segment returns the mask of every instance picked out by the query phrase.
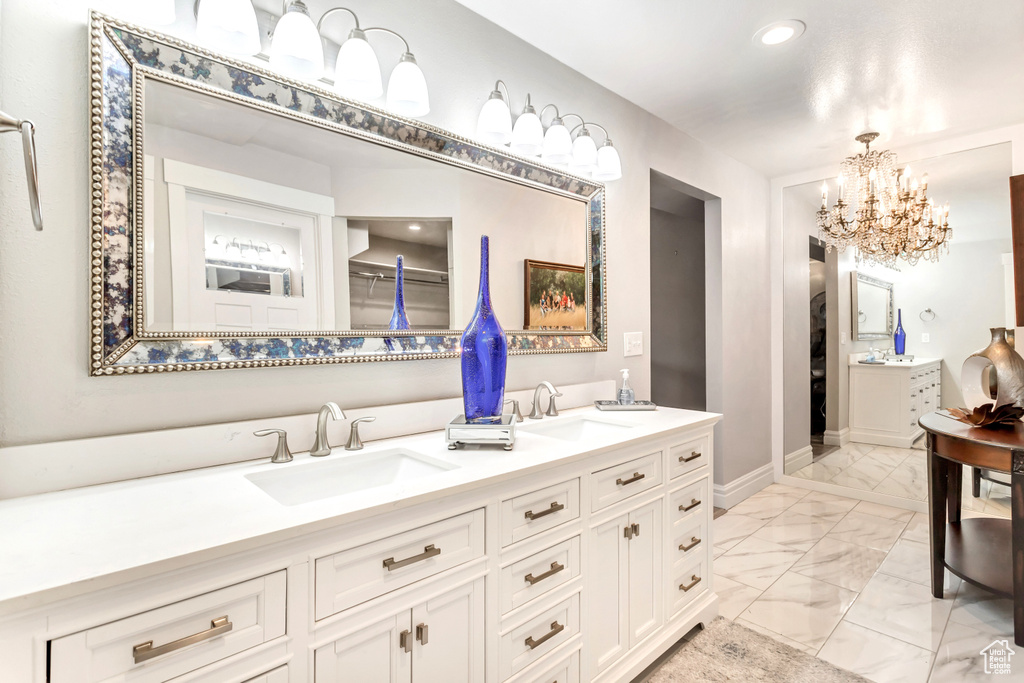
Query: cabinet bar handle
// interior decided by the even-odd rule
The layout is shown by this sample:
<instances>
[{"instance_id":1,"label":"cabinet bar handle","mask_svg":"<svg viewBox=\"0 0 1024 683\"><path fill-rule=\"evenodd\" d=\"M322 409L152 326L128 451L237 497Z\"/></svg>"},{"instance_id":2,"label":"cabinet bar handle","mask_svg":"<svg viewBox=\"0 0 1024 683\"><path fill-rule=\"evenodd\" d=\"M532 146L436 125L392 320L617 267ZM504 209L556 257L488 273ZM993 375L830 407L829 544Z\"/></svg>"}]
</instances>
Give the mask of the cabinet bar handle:
<instances>
[{"instance_id":1,"label":"cabinet bar handle","mask_svg":"<svg viewBox=\"0 0 1024 683\"><path fill-rule=\"evenodd\" d=\"M140 663L212 638L232 630L233 626L227 615L211 620L211 628L157 647L153 647L153 641L149 641L133 646L133 652L134 663Z\"/></svg>"},{"instance_id":2,"label":"cabinet bar handle","mask_svg":"<svg viewBox=\"0 0 1024 683\"><path fill-rule=\"evenodd\" d=\"M641 473L635 472L633 476L629 478L624 480L620 478L616 480L616 484L620 486L624 486L635 482L645 478L646 475Z\"/></svg>"},{"instance_id":3,"label":"cabinet bar handle","mask_svg":"<svg viewBox=\"0 0 1024 683\"><path fill-rule=\"evenodd\" d=\"M701 582L701 578L695 575L691 576L692 581L688 584L680 584L679 589L685 592L687 592L699 583Z\"/></svg>"},{"instance_id":4,"label":"cabinet bar handle","mask_svg":"<svg viewBox=\"0 0 1024 683\"><path fill-rule=\"evenodd\" d=\"M563 510L566 507L562 504L557 502L552 502L548 508L541 511L542 512L535 513L531 510L525 512L524 517L528 520L533 520L538 519L550 514Z\"/></svg>"},{"instance_id":5,"label":"cabinet bar handle","mask_svg":"<svg viewBox=\"0 0 1024 683\"><path fill-rule=\"evenodd\" d=\"M531 650L534 649L564 630L565 626L560 624L556 621L551 623L551 629L547 634L536 640L532 636L525 638L525 644L530 647Z\"/></svg>"},{"instance_id":6,"label":"cabinet bar handle","mask_svg":"<svg viewBox=\"0 0 1024 683\"><path fill-rule=\"evenodd\" d=\"M524 580L531 585L533 585L560 572L565 569L565 566L560 564L556 561L551 563L549 570L534 577L532 573L528 574L524 577Z\"/></svg>"},{"instance_id":7,"label":"cabinet bar handle","mask_svg":"<svg viewBox=\"0 0 1024 683\"><path fill-rule=\"evenodd\" d=\"M690 505L679 505L679 511L684 511L682 512L688 511L700 505L702 501L692 497Z\"/></svg>"},{"instance_id":8,"label":"cabinet bar handle","mask_svg":"<svg viewBox=\"0 0 1024 683\"><path fill-rule=\"evenodd\" d=\"M416 626L416 639L423 645L428 644L429 630L428 625L422 623Z\"/></svg>"},{"instance_id":9,"label":"cabinet bar handle","mask_svg":"<svg viewBox=\"0 0 1024 683\"><path fill-rule=\"evenodd\" d=\"M702 539L698 538L694 536L695 537L691 537L691 543L688 545L679 544L679 551L687 552L701 543Z\"/></svg>"},{"instance_id":10,"label":"cabinet bar handle","mask_svg":"<svg viewBox=\"0 0 1024 683\"><path fill-rule=\"evenodd\" d=\"M410 640L411 632L408 630L403 630L400 634L400 648L406 652L411 654L412 648Z\"/></svg>"},{"instance_id":11,"label":"cabinet bar handle","mask_svg":"<svg viewBox=\"0 0 1024 683\"><path fill-rule=\"evenodd\" d=\"M383 567L390 571L404 567L427 559L441 554L441 549L435 547L433 544L425 546L423 553L414 556L397 562L393 557L383 560Z\"/></svg>"},{"instance_id":12,"label":"cabinet bar handle","mask_svg":"<svg viewBox=\"0 0 1024 683\"><path fill-rule=\"evenodd\" d=\"M690 457L685 457L681 455L678 458L679 462L682 463L689 462L698 458L702 455L700 451L692 451Z\"/></svg>"}]
</instances>

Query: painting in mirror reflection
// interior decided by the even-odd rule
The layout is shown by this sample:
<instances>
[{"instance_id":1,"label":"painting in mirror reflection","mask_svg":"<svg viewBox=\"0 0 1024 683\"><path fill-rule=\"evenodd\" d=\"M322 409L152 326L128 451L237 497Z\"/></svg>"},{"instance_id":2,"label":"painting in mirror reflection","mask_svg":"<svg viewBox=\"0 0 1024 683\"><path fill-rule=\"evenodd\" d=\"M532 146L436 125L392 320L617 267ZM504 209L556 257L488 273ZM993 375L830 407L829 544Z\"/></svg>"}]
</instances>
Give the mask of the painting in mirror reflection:
<instances>
[{"instance_id":1,"label":"painting in mirror reflection","mask_svg":"<svg viewBox=\"0 0 1024 683\"><path fill-rule=\"evenodd\" d=\"M586 202L401 151L158 81L148 81L145 87L144 282L145 330L156 332L318 332L387 330L394 305L396 258L404 256L405 304L411 330L457 330L466 326L476 298L476 252L481 234L491 235L493 300L497 314L507 320L525 319L523 262L528 258L558 263L586 264L588 211ZM570 329L586 329L585 288L575 295L583 323Z\"/></svg>"}]
</instances>

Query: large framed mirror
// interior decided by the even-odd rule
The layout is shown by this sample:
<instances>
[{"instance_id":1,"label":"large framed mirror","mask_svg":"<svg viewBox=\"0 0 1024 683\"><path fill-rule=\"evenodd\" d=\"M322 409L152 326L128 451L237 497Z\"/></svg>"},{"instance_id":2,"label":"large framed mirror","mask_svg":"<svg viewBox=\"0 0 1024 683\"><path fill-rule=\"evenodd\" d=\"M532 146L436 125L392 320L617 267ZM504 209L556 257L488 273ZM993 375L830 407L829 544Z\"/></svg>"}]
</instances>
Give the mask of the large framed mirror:
<instances>
[{"instance_id":1,"label":"large framed mirror","mask_svg":"<svg viewBox=\"0 0 1024 683\"><path fill-rule=\"evenodd\" d=\"M857 340L869 340L890 339L893 334L893 283L869 276L854 270L851 274L851 316L853 337Z\"/></svg>"},{"instance_id":2,"label":"large framed mirror","mask_svg":"<svg viewBox=\"0 0 1024 683\"><path fill-rule=\"evenodd\" d=\"M213 54L199 47L95 13L92 17L92 373L97 375L309 364L458 357L461 333L474 309L478 284L480 236L489 235L492 302L508 334L510 354L605 351L604 185L419 122L341 98L320 86L294 82L250 64ZM556 264L575 290L534 292L539 305L532 317L528 263ZM410 330L388 330L395 296L397 256L403 256L405 306ZM543 306L552 299L572 304L554 316Z\"/></svg>"}]
</instances>

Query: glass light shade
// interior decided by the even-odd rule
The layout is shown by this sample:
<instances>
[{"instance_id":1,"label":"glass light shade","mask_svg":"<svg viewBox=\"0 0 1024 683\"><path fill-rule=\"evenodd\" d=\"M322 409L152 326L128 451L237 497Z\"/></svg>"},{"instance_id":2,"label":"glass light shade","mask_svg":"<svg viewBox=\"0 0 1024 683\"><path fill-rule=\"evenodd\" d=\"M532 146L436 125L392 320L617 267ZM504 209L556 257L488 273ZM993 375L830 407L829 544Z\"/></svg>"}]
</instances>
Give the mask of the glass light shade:
<instances>
[{"instance_id":1,"label":"glass light shade","mask_svg":"<svg viewBox=\"0 0 1024 683\"><path fill-rule=\"evenodd\" d=\"M410 117L416 117L426 115L429 111L429 103L427 85L423 73L416 62L412 54L406 53L391 74L387 88L386 107L400 115Z\"/></svg>"},{"instance_id":2,"label":"glass light shade","mask_svg":"<svg viewBox=\"0 0 1024 683\"><path fill-rule=\"evenodd\" d=\"M597 151L597 166L592 175L593 179L600 181L613 181L622 178L621 165L621 161L618 153L609 140L603 145Z\"/></svg>"},{"instance_id":3,"label":"glass light shade","mask_svg":"<svg viewBox=\"0 0 1024 683\"><path fill-rule=\"evenodd\" d=\"M510 111L503 98L493 96L485 102L478 117L476 137L482 142L495 146L501 146L507 144L512 139L512 127Z\"/></svg>"},{"instance_id":4,"label":"glass light shade","mask_svg":"<svg viewBox=\"0 0 1024 683\"><path fill-rule=\"evenodd\" d=\"M198 41L216 51L241 56L252 56L258 54L261 50L260 34L256 14L250 0L200 0L197 16L197 37Z\"/></svg>"},{"instance_id":5,"label":"glass light shade","mask_svg":"<svg viewBox=\"0 0 1024 683\"><path fill-rule=\"evenodd\" d=\"M592 137L588 133L581 131L577 136L572 145L572 159L569 165L571 170L577 173L589 173L594 171L597 166L597 150L596 145Z\"/></svg>"},{"instance_id":6,"label":"glass light shade","mask_svg":"<svg viewBox=\"0 0 1024 683\"><path fill-rule=\"evenodd\" d=\"M537 114L530 108L518 117L513 127L511 145L513 151L526 156L537 156L542 152L544 136L543 126Z\"/></svg>"},{"instance_id":7,"label":"glass light shade","mask_svg":"<svg viewBox=\"0 0 1024 683\"><path fill-rule=\"evenodd\" d=\"M542 160L550 164L561 165L568 164L572 158L572 141L568 130L562 123L552 123L545 134L541 156Z\"/></svg>"},{"instance_id":8,"label":"glass light shade","mask_svg":"<svg viewBox=\"0 0 1024 683\"><path fill-rule=\"evenodd\" d=\"M366 101L380 97L384 93L380 66L376 54L365 38L363 31L353 31L347 40L342 44L338 54L335 71L335 90L344 96Z\"/></svg>"},{"instance_id":9,"label":"glass light shade","mask_svg":"<svg viewBox=\"0 0 1024 683\"><path fill-rule=\"evenodd\" d=\"M296 8L296 4L292 4L286 14L280 18L274 30L270 55L270 64L273 69L287 76L303 80L317 80L322 76L324 68L324 57L322 41L314 23L306 12Z\"/></svg>"}]
</instances>

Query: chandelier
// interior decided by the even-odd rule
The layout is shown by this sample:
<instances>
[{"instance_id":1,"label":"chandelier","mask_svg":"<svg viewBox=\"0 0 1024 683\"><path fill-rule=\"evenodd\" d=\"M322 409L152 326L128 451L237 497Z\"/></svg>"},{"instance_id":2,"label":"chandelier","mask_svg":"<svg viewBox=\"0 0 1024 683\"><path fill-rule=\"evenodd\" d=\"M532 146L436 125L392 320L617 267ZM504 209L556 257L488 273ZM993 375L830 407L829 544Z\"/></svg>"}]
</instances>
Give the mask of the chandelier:
<instances>
[{"instance_id":1,"label":"chandelier","mask_svg":"<svg viewBox=\"0 0 1024 683\"><path fill-rule=\"evenodd\" d=\"M895 268L899 258L912 266L922 259L937 263L942 246L948 254L948 244L952 231L948 222L948 205L935 207L933 201L927 198L928 176L924 175L920 181L911 178L909 165L899 174L896 168L896 155L890 151L870 150L870 143L878 137L878 133L864 133L855 139L866 146L865 152L844 159L838 179L838 199L832 208L828 208L828 182L822 184L822 205L816 216L819 234L829 252L834 248L841 252L851 245L857 249L859 259Z\"/></svg>"}]
</instances>

